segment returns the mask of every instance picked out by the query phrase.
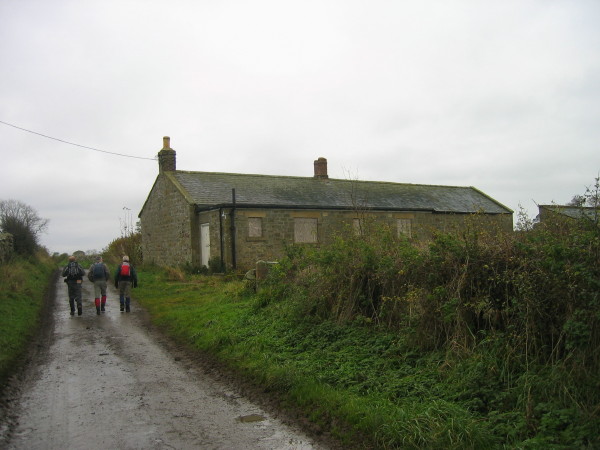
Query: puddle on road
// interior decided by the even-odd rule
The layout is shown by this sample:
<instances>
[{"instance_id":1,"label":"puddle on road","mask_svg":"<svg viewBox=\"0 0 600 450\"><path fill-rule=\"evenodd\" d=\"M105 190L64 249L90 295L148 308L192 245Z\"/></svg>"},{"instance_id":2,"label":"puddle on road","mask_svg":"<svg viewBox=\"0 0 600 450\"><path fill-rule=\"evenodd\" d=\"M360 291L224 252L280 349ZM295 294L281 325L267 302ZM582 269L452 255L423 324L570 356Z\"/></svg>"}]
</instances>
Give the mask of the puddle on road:
<instances>
[{"instance_id":1,"label":"puddle on road","mask_svg":"<svg viewBox=\"0 0 600 450\"><path fill-rule=\"evenodd\" d=\"M250 423L264 421L265 417L262 416L257 414L249 414L251 415L240 416L237 418L240 422L245 423Z\"/></svg>"}]
</instances>

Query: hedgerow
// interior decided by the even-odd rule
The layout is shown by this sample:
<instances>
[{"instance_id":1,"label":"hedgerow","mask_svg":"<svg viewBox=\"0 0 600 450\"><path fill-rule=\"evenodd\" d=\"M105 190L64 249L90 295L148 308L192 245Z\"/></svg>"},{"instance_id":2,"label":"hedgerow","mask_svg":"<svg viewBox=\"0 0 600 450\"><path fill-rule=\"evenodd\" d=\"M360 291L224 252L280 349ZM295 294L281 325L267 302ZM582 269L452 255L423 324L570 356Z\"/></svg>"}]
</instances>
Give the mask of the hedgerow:
<instances>
[{"instance_id":1,"label":"hedgerow","mask_svg":"<svg viewBox=\"0 0 600 450\"><path fill-rule=\"evenodd\" d=\"M271 273L268 283L260 292L257 308L279 302L300 320L329 321L340 324L364 326L398 334L407 347L422 353L443 354L439 375L447 385L446 396L467 405L474 414L479 414L505 442L530 446L600 446L600 271L600 227L598 221L584 217L578 220L557 217L520 231L509 233L482 226L475 215L459 232L435 233L427 245L414 243L385 228L371 228L367 234L342 233L329 245L318 248L293 248Z\"/></svg>"}]
</instances>

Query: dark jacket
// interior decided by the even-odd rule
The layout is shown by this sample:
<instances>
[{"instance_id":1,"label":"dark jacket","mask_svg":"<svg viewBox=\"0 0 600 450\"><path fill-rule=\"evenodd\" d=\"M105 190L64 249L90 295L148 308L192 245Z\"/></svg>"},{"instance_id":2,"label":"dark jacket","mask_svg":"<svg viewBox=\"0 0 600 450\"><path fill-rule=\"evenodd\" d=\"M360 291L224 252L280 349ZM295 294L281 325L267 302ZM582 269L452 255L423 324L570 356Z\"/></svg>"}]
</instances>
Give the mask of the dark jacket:
<instances>
[{"instance_id":1,"label":"dark jacket","mask_svg":"<svg viewBox=\"0 0 600 450\"><path fill-rule=\"evenodd\" d=\"M134 267L129 263L130 271L129 276L121 275L121 271L123 264L120 264L117 268L115 275L115 287L119 287L118 286L119 281L127 281L131 282L133 287L137 287L137 274Z\"/></svg>"},{"instance_id":2,"label":"dark jacket","mask_svg":"<svg viewBox=\"0 0 600 450\"><path fill-rule=\"evenodd\" d=\"M71 261L64 268L62 272L62 276L66 278L64 281L68 283L71 282L81 281L85 274L85 270L81 267L77 261Z\"/></svg>"}]
</instances>

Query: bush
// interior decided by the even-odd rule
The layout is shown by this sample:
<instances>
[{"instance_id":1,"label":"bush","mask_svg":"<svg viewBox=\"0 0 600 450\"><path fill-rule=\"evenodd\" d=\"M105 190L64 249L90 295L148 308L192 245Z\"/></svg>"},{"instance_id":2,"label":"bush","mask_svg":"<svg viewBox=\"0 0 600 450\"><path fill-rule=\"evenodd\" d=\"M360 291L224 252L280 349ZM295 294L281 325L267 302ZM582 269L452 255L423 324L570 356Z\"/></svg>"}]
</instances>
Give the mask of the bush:
<instances>
[{"instance_id":1,"label":"bush","mask_svg":"<svg viewBox=\"0 0 600 450\"><path fill-rule=\"evenodd\" d=\"M143 263L143 259L141 243L141 233L133 233L133 234L115 239L103 251L105 261L114 264L120 264L124 255L128 256L131 263L135 265L140 265Z\"/></svg>"},{"instance_id":2,"label":"bush","mask_svg":"<svg viewBox=\"0 0 600 450\"><path fill-rule=\"evenodd\" d=\"M463 398L474 411L508 417L518 411L522 420L513 429L513 439L551 443L580 442L593 446L589 429L600 426L600 378L600 252L600 229L598 223L587 219L575 220L557 217L518 233L504 233L478 226L476 217L458 233L436 233L428 246L416 246L383 228L373 230L370 236L339 235L332 244L321 248L289 252L260 294L258 306L264 307L275 302L294 302L297 316L394 330L421 352L435 351L445 353L444 366L462 368L456 372L448 372L450 385L462 386ZM542 404L552 404L552 412L543 410Z\"/></svg>"}]
</instances>

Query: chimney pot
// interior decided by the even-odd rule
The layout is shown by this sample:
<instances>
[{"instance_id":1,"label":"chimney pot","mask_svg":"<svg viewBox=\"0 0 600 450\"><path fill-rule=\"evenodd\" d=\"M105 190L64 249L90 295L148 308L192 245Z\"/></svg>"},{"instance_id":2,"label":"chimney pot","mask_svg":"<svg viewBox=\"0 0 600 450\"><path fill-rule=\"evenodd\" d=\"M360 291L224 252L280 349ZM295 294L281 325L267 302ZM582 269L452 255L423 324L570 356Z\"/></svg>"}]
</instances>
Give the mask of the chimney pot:
<instances>
[{"instance_id":1,"label":"chimney pot","mask_svg":"<svg viewBox=\"0 0 600 450\"><path fill-rule=\"evenodd\" d=\"M323 157L319 157L318 159L314 161L314 176L315 178L324 179L328 179L327 166L327 159Z\"/></svg>"},{"instance_id":2,"label":"chimney pot","mask_svg":"<svg viewBox=\"0 0 600 450\"><path fill-rule=\"evenodd\" d=\"M163 148L159 151L158 155L159 169L159 173L162 173L166 171L176 171L176 152L170 148L170 137L166 136L163 139Z\"/></svg>"}]
</instances>

